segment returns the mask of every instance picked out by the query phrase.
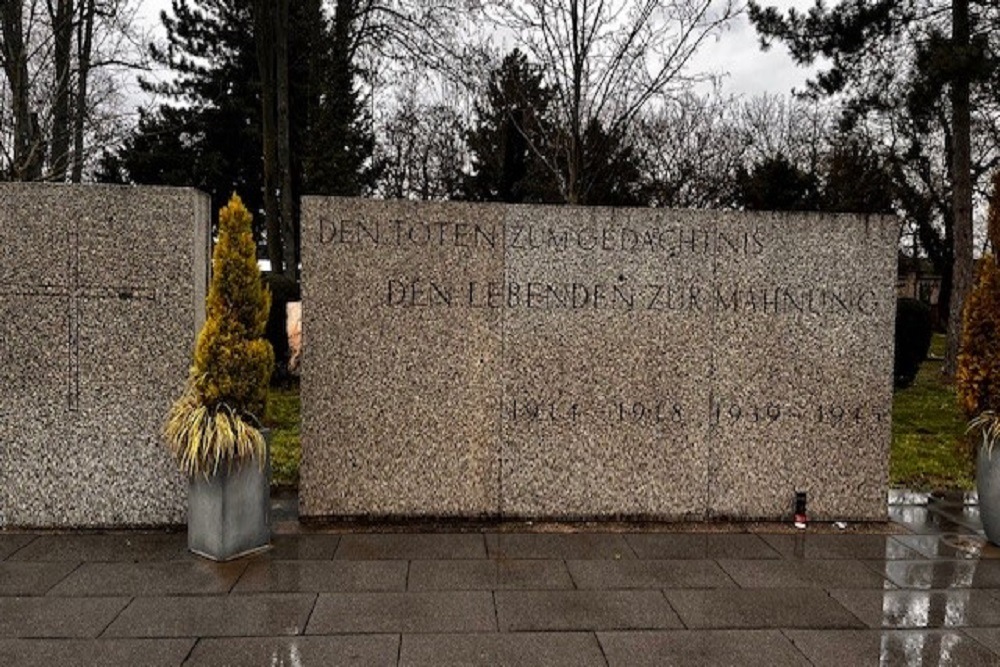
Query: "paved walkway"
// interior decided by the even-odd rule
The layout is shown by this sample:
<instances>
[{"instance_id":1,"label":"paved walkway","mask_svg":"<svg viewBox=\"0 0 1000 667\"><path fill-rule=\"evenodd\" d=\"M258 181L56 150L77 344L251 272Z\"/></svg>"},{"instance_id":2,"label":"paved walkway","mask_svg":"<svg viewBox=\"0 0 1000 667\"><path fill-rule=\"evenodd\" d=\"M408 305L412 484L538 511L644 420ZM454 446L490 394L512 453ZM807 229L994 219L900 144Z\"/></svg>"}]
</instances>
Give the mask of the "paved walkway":
<instances>
[{"instance_id":1,"label":"paved walkway","mask_svg":"<svg viewBox=\"0 0 1000 667\"><path fill-rule=\"evenodd\" d=\"M728 532L635 530L595 532L495 532L408 533L304 530L279 505L273 550L229 564L213 564L187 554L184 533L0 533L0 665L265 665L608 665L1000 665L1000 549L984 544L974 506L905 496L891 509L894 523L880 529L890 534L864 534L816 525L796 534L780 526L737 526Z\"/></svg>"}]
</instances>

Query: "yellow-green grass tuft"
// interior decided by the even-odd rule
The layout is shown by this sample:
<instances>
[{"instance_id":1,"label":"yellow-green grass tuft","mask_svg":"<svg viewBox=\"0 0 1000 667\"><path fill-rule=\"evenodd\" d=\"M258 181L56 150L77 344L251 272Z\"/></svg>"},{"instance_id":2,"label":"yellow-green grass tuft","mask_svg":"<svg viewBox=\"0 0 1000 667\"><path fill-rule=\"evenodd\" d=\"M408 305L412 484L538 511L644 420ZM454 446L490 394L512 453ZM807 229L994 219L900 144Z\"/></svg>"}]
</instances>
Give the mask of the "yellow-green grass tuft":
<instances>
[{"instance_id":1,"label":"yellow-green grass tuft","mask_svg":"<svg viewBox=\"0 0 1000 667\"><path fill-rule=\"evenodd\" d=\"M216 473L223 464L231 466L236 462L255 459L262 469L266 459L266 443L262 432L224 404L219 404L211 407L201 403L194 392L188 390L184 396L173 405L164 428L164 435L181 471L189 476L200 475L207 477Z\"/></svg>"}]
</instances>

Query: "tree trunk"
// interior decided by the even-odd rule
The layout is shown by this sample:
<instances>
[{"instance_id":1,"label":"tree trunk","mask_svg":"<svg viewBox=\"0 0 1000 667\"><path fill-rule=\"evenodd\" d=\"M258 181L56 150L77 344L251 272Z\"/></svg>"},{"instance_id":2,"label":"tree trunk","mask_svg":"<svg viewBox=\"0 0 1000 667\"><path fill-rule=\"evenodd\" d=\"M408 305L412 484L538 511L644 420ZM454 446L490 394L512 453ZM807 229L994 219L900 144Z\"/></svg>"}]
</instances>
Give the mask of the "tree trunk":
<instances>
[{"instance_id":1,"label":"tree trunk","mask_svg":"<svg viewBox=\"0 0 1000 667\"><path fill-rule=\"evenodd\" d=\"M277 0L276 6L277 15L275 37L276 58L277 134L277 153L280 176L281 231L283 252L283 272L288 278L295 280L298 266L297 255L297 239L294 201L296 194L293 187L290 142L288 27L289 23L289 0Z\"/></svg>"},{"instance_id":2,"label":"tree trunk","mask_svg":"<svg viewBox=\"0 0 1000 667\"><path fill-rule=\"evenodd\" d=\"M0 45L2 49L2 61L10 90L14 121L13 136L13 160L11 178L18 181L31 180L40 172L41 158L41 148L35 135L37 124L30 110L30 83L27 62L27 53L24 46L22 3L8 1L0 5Z\"/></svg>"},{"instance_id":3,"label":"tree trunk","mask_svg":"<svg viewBox=\"0 0 1000 667\"><path fill-rule=\"evenodd\" d=\"M68 170L71 132L71 99L70 95L71 81L70 66L75 12L72 0L57 0L55 7L49 2L50 13L54 8L54 13L51 17L53 23L54 88L54 95L52 117L52 135L50 180L58 182L64 181Z\"/></svg>"},{"instance_id":4,"label":"tree trunk","mask_svg":"<svg viewBox=\"0 0 1000 667\"><path fill-rule=\"evenodd\" d=\"M71 181L75 183L81 183L84 163L84 138L85 122L87 115L87 106L88 86L93 40L93 30L96 11L96 0L84 0L81 4L81 17L77 27L78 61L78 80L76 94L76 101L73 122L73 155L71 177Z\"/></svg>"},{"instance_id":5,"label":"tree trunk","mask_svg":"<svg viewBox=\"0 0 1000 667\"><path fill-rule=\"evenodd\" d=\"M582 140L582 92L585 56L583 49L582 21L586 18L581 13L578 3L574 1L570 7L570 19L572 71L572 85L570 111L569 145L567 153L567 202L574 205L582 203L581 190L583 141Z\"/></svg>"},{"instance_id":6,"label":"tree trunk","mask_svg":"<svg viewBox=\"0 0 1000 667\"><path fill-rule=\"evenodd\" d=\"M952 200L954 235L954 244L952 272L952 286L948 322L947 345L943 373L950 378L955 375L961 333L963 307L972 283L973 261L971 156L970 83L966 67L958 67L951 83L952 127L954 139L954 150L952 164ZM964 54L968 49L970 36L969 13L969 0L953 0L952 9L953 26L952 45L954 52Z\"/></svg>"},{"instance_id":7,"label":"tree trunk","mask_svg":"<svg viewBox=\"0 0 1000 667\"><path fill-rule=\"evenodd\" d=\"M273 273L283 273L283 253L280 215L277 194L277 131L275 73L275 25L272 0L254 0L253 6L255 38L261 87L262 123L263 199L265 212L267 252Z\"/></svg>"}]
</instances>

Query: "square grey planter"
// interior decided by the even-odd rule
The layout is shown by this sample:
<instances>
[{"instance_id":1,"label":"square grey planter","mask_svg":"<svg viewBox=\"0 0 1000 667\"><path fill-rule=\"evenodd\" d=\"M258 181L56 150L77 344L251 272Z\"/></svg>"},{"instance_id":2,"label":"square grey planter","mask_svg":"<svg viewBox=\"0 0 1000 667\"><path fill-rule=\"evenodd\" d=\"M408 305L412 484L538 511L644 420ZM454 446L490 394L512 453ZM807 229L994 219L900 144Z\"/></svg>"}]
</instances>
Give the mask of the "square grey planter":
<instances>
[{"instance_id":1,"label":"square grey planter","mask_svg":"<svg viewBox=\"0 0 1000 667\"><path fill-rule=\"evenodd\" d=\"M269 452L270 434L265 431L265 438L268 442L263 470L256 460L243 461L230 467L223 465L213 477L195 476L189 480L188 547L194 553L216 561L226 561L268 548L270 544L270 484L271 470Z\"/></svg>"}]
</instances>

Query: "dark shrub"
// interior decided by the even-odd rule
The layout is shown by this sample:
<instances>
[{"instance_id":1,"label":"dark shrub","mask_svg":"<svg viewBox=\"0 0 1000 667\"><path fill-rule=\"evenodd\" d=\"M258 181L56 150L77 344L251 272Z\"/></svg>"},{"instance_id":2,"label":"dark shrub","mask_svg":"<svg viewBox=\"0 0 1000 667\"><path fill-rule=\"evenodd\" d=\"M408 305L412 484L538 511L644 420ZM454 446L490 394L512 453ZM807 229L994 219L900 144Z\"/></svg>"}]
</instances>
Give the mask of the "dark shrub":
<instances>
[{"instance_id":1,"label":"dark shrub","mask_svg":"<svg viewBox=\"0 0 1000 667\"><path fill-rule=\"evenodd\" d=\"M273 347L275 355L275 361L274 372L271 379L272 384L284 382L289 379L288 368L290 354L287 333L286 303L300 300L300 286L293 280L288 278L282 274L264 273L264 279L270 290L272 298L270 311L266 328L266 337Z\"/></svg>"},{"instance_id":2,"label":"dark shrub","mask_svg":"<svg viewBox=\"0 0 1000 667\"><path fill-rule=\"evenodd\" d=\"M932 324L930 308L920 301L910 298L897 298L895 333L894 382L895 388L903 388L908 386L914 381L921 363L926 359L932 335Z\"/></svg>"}]
</instances>

